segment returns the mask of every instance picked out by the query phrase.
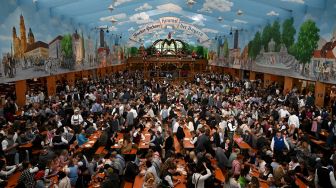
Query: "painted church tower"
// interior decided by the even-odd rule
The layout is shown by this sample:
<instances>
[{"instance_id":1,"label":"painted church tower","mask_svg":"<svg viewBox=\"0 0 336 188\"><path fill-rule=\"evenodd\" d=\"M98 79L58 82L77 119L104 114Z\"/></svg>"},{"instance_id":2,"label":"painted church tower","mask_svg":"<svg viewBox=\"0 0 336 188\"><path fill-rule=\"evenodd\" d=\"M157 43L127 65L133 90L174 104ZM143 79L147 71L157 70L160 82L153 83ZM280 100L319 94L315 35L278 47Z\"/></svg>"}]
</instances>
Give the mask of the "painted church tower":
<instances>
[{"instance_id":1,"label":"painted church tower","mask_svg":"<svg viewBox=\"0 0 336 188\"><path fill-rule=\"evenodd\" d=\"M35 40L34 35L31 29L32 28L29 28L28 37L28 45L31 45L35 43Z\"/></svg>"},{"instance_id":2,"label":"painted church tower","mask_svg":"<svg viewBox=\"0 0 336 188\"><path fill-rule=\"evenodd\" d=\"M20 49L21 43L20 38L17 37L16 29L14 26L12 29L12 36L13 42L12 40L13 46L14 53L13 51L14 58L15 57L20 57L22 56L22 52L21 47Z\"/></svg>"},{"instance_id":3,"label":"painted church tower","mask_svg":"<svg viewBox=\"0 0 336 188\"><path fill-rule=\"evenodd\" d=\"M27 44L26 31L24 20L24 18L22 14L20 16L20 31L21 47L22 51L25 52L27 48Z\"/></svg>"}]
</instances>

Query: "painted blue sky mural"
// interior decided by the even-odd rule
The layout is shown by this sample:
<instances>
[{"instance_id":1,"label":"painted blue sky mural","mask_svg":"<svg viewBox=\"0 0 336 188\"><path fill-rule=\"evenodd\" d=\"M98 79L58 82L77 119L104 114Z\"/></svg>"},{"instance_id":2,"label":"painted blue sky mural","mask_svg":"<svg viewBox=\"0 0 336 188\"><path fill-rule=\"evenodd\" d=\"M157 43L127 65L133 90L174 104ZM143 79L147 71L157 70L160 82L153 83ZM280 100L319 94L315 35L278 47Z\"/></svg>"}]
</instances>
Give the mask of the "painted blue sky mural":
<instances>
[{"instance_id":1,"label":"painted blue sky mural","mask_svg":"<svg viewBox=\"0 0 336 188\"><path fill-rule=\"evenodd\" d=\"M321 30L320 35L325 41L329 41L333 35L335 27L336 13L336 0L247 0L243 1L239 0L94 0L2 0L0 11L0 53L2 54L10 51L12 39L12 26L19 28L19 18L20 14L24 15L27 30L31 27L36 39L48 43L58 35L62 35L68 33L72 33L76 30L83 31L85 36L91 35L94 38L98 36L98 31L94 28L103 27L108 27L110 32L122 36L121 43L132 45L137 45L128 40L129 36L142 25L158 20L162 17L169 16L178 17L184 22L192 24L199 28L208 35L211 40L219 36L227 36L232 47L232 35L229 34L231 30L239 29L240 33L239 44L242 49L253 36L256 31L262 30L263 26L276 20L282 21L287 18L293 17L295 21L295 26L299 27L302 22L307 19L313 19ZM176 31L172 28L167 28L147 35L142 38L145 45L150 44L155 40L161 38L165 38L170 31L173 31L173 37L180 38L197 45L197 38L182 31Z\"/></svg>"}]
</instances>

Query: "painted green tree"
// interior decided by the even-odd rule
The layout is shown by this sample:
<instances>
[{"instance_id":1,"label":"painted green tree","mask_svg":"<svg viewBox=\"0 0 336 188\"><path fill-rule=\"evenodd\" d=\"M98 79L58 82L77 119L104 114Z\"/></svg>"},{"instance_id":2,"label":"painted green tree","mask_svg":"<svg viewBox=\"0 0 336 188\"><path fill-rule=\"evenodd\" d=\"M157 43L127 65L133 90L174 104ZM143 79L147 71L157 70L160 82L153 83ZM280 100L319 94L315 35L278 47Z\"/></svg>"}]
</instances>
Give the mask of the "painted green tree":
<instances>
[{"instance_id":1,"label":"painted green tree","mask_svg":"<svg viewBox=\"0 0 336 188\"><path fill-rule=\"evenodd\" d=\"M294 24L294 19L292 18L285 20L282 25L282 32L281 39L282 37L282 42L286 47L291 54L291 50L290 50L295 41L294 37L296 33L296 30L293 24Z\"/></svg>"},{"instance_id":2,"label":"painted green tree","mask_svg":"<svg viewBox=\"0 0 336 188\"><path fill-rule=\"evenodd\" d=\"M298 39L296 44L294 45L293 50L295 58L302 64L302 76L304 73L306 63L307 64L311 62L312 55L314 51L318 46L318 42L320 38L319 33L319 29L316 25L314 21L310 20L307 20L301 25L300 30L298 34Z\"/></svg>"},{"instance_id":3,"label":"painted green tree","mask_svg":"<svg viewBox=\"0 0 336 188\"><path fill-rule=\"evenodd\" d=\"M261 36L261 43L263 48L264 46L265 51L268 52L268 44L271 40L272 36L272 28L271 24L267 24L264 28Z\"/></svg>"},{"instance_id":4,"label":"painted green tree","mask_svg":"<svg viewBox=\"0 0 336 188\"><path fill-rule=\"evenodd\" d=\"M279 21L274 21L272 25L272 28L271 35L275 43L275 51L278 52L280 51L281 42L281 38L280 25Z\"/></svg>"},{"instance_id":5,"label":"painted green tree","mask_svg":"<svg viewBox=\"0 0 336 188\"><path fill-rule=\"evenodd\" d=\"M130 55L131 57L135 57L138 53L138 48L136 47L131 47L129 50Z\"/></svg>"},{"instance_id":6,"label":"painted green tree","mask_svg":"<svg viewBox=\"0 0 336 188\"><path fill-rule=\"evenodd\" d=\"M229 50L228 41L226 37L223 44L223 53L225 58L228 58L229 56Z\"/></svg>"},{"instance_id":7,"label":"painted green tree","mask_svg":"<svg viewBox=\"0 0 336 188\"><path fill-rule=\"evenodd\" d=\"M262 43L261 36L260 32L257 32L255 35L255 36L253 40L249 42L248 47L248 56L253 59L255 59L260 52L262 47Z\"/></svg>"},{"instance_id":8,"label":"painted green tree","mask_svg":"<svg viewBox=\"0 0 336 188\"><path fill-rule=\"evenodd\" d=\"M69 35L65 35L61 41L61 49L63 54L65 58L69 59L72 58L73 54L72 45L72 38L70 34Z\"/></svg>"},{"instance_id":9,"label":"painted green tree","mask_svg":"<svg viewBox=\"0 0 336 188\"><path fill-rule=\"evenodd\" d=\"M196 54L197 54L199 58L204 58L205 57L204 54L205 51L203 46L197 46L196 49Z\"/></svg>"}]
</instances>

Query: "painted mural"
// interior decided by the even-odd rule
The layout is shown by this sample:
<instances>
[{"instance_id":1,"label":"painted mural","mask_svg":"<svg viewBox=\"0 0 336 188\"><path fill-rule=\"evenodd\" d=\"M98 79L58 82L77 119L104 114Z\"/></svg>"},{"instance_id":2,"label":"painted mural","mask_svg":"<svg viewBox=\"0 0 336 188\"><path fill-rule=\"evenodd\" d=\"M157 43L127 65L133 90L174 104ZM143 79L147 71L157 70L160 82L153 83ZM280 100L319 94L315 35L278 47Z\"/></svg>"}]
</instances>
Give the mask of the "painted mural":
<instances>
[{"instance_id":1,"label":"painted mural","mask_svg":"<svg viewBox=\"0 0 336 188\"><path fill-rule=\"evenodd\" d=\"M5 5L9 10L0 14L8 13L6 18L1 20L0 41L0 54L1 58L0 73L0 83L9 82L17 80L28 79L78 70L82 70L122 63L124 58L123 47L113 41L106 42L109 33L104 32L103 42L104 46L98 46L98 41L99 29L91 30L83 26L74 24L65 19L51 17L49 13L42 10L37 11L31 4L18 4L18 1L10 0ZM103 60L99 58L100 47L105 49L103 54L106 58Z\"/></svg>"},{"instance_id":2,"label":"painted mural","mask_svg":"<svg viewBox=\"0 0 336 188\"><path fill-rule=\"evenodd\" d=\"M277 20L258 30L248 44L246 44L244 49L237 48L235 49L228 49L227 38L221 40L217 45L217 60L209 61L210 64L233 68L256 71L308 80L318 81L322 82L336 84L336 26L334 21L336 17L334 13L336 6L336 2L332 1L327 1L325 10L309 8L305 14L299 13L293 13L293 17L285 20L281 22Z\"/></svg>"},{"instance_id":3,"label":"painted mural","mask_svg":"<svg viewBox=\"0 0 336 188\"><path fill-rule=\"evenodd\" d=\"M0 82L6 82L63 73L78 70L89 69L122 63L127 57L138 55L137 49L142 44L147 50L156 40L166 38L167 33L173 33L175 38L188 43L187 53L208 59L209 63L221 66L269 73L309 80L317 80L330 83L336 83L336 32L335 15L336 0L316 0L312 1L302 0L279 0L272 2L265 0L256 1L250 0L243 3L239 0L198 1L193 6L187 6L179 0L142 2L132 1L116 0L112 3L117 10L107 9L112 1L101 0L84 2L68 0L61 1L43 0L5 0L0 7ZM172 25L158 29L152 24L156 21L168 17L173 21L179 20L199 28L200 34L205 33L208 39L207 46L200 42L199 38L184 30L178 30ZM153 25L153 30L140 37L135 41L130 40L131 34L140 29L142 25ZM239 7L240 13L236 12Z\"/></svg>"}]
</instances>

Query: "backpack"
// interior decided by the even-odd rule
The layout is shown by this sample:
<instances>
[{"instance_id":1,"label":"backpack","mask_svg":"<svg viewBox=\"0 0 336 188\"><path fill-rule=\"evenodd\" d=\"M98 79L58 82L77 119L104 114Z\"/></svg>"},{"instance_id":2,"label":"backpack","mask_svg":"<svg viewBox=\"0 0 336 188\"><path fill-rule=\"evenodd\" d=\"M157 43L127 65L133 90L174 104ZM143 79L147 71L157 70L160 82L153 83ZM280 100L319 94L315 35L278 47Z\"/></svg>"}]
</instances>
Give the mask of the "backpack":
<instances>
[{"instance_id":1,"label":"backpack","mask_svg":"<svg viewBox=\"0 0 336 188\"><path fill-rule=\"evenodd\" d=\"M129 182L134 182L135 178L139 173L140 171L137 165L132 161L131 161L127 163L125 168L124 175L126 181Z\"/></svg>"}]
</instances>

